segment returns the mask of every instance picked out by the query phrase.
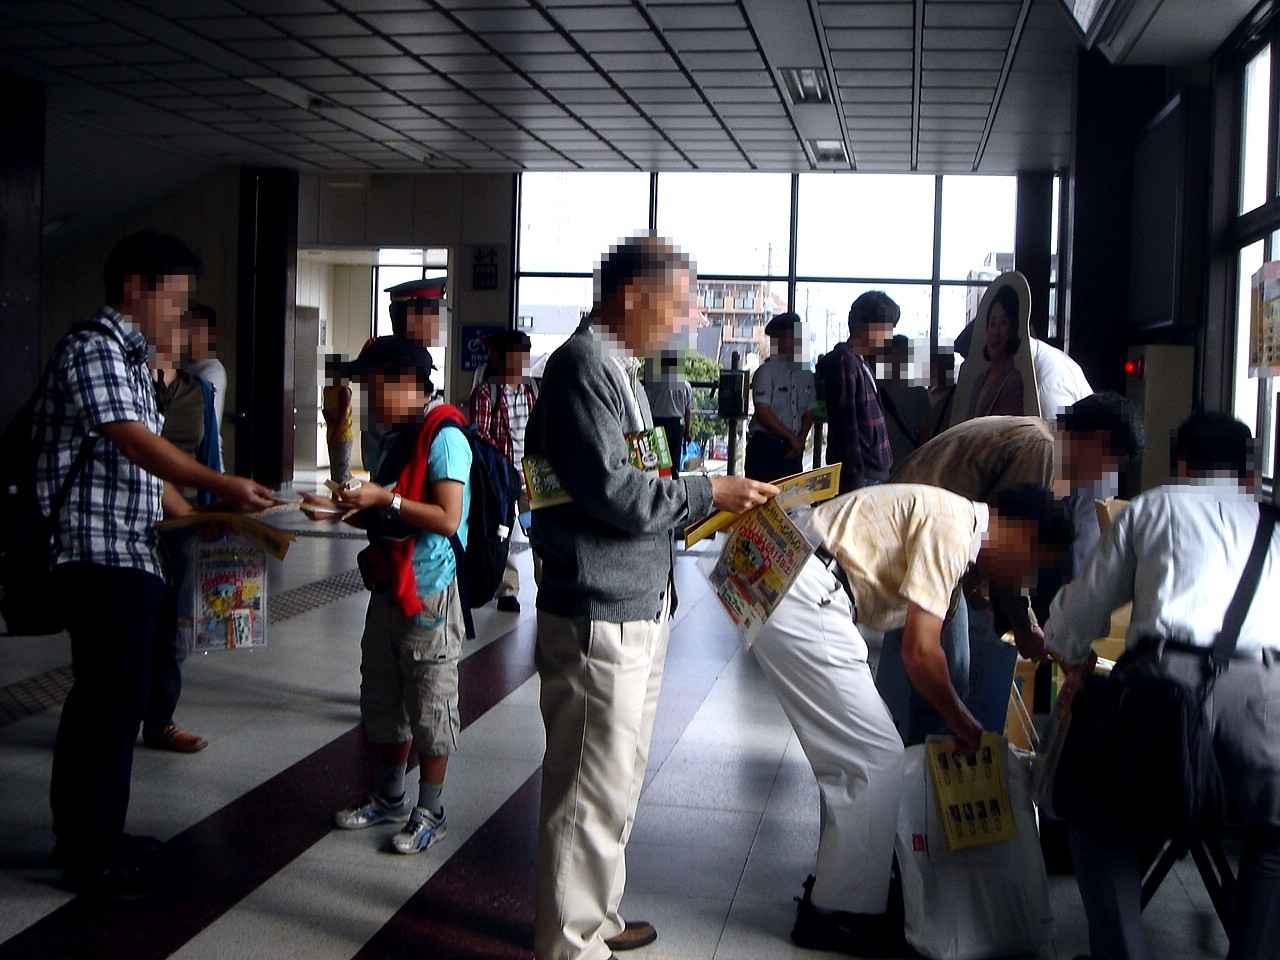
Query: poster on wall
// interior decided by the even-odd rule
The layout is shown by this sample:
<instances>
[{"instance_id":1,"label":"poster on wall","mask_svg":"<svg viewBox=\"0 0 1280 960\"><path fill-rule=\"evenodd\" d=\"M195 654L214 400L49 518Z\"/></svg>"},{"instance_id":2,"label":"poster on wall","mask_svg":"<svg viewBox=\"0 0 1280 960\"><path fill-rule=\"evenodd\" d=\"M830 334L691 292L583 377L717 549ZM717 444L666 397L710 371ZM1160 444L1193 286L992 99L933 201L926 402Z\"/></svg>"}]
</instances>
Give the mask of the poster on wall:
<instances>
[{"instance_id":1,"label":"poster on wall","mask_svg":"<svg viewBox=\"0 0 1280 960\"><path fill-rule=\"evenodd\" d=\"M1280 377L1280 262L1268 262L1252 276L1250 323L1249 375L1253 377Z\"/></svg>"},{"instance_id":2,"label":"poster on wall","mask_svg":"<svg viewBox=\"0 0 1280 960\"><path fill-rule=\"evenodd\" d=\"M462 336L461 369L465 371L474 371L482 368L487 364L488 354L484 342L486 338L502 331L503 327L489 326L463 325L461 328Z\"/></svg>"}]
</instances>

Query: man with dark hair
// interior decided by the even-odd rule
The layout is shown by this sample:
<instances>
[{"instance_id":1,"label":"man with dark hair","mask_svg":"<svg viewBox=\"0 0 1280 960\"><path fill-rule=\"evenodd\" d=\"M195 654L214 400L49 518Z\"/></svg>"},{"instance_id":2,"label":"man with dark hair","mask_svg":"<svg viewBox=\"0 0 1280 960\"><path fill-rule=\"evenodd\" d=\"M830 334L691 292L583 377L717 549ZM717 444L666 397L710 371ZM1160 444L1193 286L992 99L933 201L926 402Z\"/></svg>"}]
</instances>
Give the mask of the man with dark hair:
<instances>
[{"instance_id":1,"label":"man with dark hair","mask_svg":"<svg viewBox=\"0 0 1280 960\"><path fill-rule=\"evenodd\" d=\"M802 321L796 313L785 313L774 317L764 328L773 348L770 355L752 376L751 385L754 413L749 426L744 471L748 477L771 482L803 470L803 451L812 423L816 397L813 373L805 369L800 362Z\"/></svg>"},{"instance_id":2,"label":"man with dark hair","mask_svg":"<svg viewBox=\"0 0 1280 960\"><path fill-rule=\"evenodd\" d=\"M447 311L444 298L447 278L438 277L404 282L385 289L390 296L389 313L393 334L410 340L426 348L434 346Z\"/></svg>"},{"instance_id":3,"label":"man with dark hair","mask_svg":"<svg viewBox=\"0 0 1280 960\"><path fill-rule=\"evenodd\" d=\"M893 463L885 419L876 382L866 360L889 342L900 316L899 306L882 291L870 291L858 297L851 306L848 317L849 338L817 361L814 372L826 404L828 431L826 463L842 462L840 490L844 492L887 480Z\"/></svg>"},{"instance_id":4,"label":"man with dark hair","mask_svg":"<svg viewBox=\"0 0 1280 960\"><path fill-rule=\"evenodd\" d=\"M1161 643L1157 667L1169 676L1194 685L1206 674L1208 652L1223 624L1256 535L1260 508L1253 494L1253 442L1248 426L1224 413L1200 413L1183 422L1173 441L1174 481L1139 495L1116 517L1081 576L1055 599L1046 628L1046 646L1071 664L1085 660L1093 640L1107 633L1111 612L1129 601L1133 606L1126 638L1126 651ZM1232 960L1270 960L1280 955L1280 741L1277 726L1280 683L1280 531L1275 531L1229 667L1216 678L1210 704L1215 751L1228 798L1245 827L1229 955ZM1071 824L1072 856L1088 922L1092 960L1146 960L1148 953L1141 921L1141 891L1145 853L1166 839L1151 836L1142 823L1117 823L1110 833Z\"/></svg>"},{"instance_id":5,"label":"man with dark hair","mask_svg":"<svg viewBox=\"0 0 1280 960\"><path fill-rule=\"evenodd\" d=\"M147 702L153 630L164 598L164 573L155 526L165 513L182 514L192 510L176 488L189 487L210 491L236 510L260 510L272 505L271 491L249 479L225 475L205 467L160 436L162 422L148 365L149 348L182 318L201 267L195 256L177 239L150 232L130 236L113 247L104 270L105 302L87 328L75 330L57 344L40 388L33 426L38 496L45 511L70 478L65 504L56 520L52 557L65 596L75 681L62 710L54 753L51 792L57 858L64 868L63 886L117 898L136 898L154 891L154 879L139 852L152 845L124 835L134 744Z\"/></svg>"},{"instance_id":6,"label":"man with dark hair","mask_svg":"<svg viewBox=\"0 0 1280 960\"><path fill-rule=\"evenodd\" d=\"M530 510L523 469L527 425L536 401L538 389L530 374L531 341L528 335L519 330L505 330L490 336L484 341L488 356L485 378L473 389L470 399L471 419L478 432L502 452L520 478L518 514ZM501 612L518 613L521 609L518 597L520 582L514 551L509 551L503 577L496 594L496 607ZM535 582L538 577L538 561L535 555Z\"/></svg>"},{"instance_id":7,"label":"man with dark hair","mask_svg":"<svg viewBox=\"0 0 1280 960\"><path fill-rule=\"evenodd\" d=\"M538 604L537 662L547 746L542 768L535 957L539 960L606 960L616 951L643 946L657 938L651 923L622 921L619 910L626 877L624 854L644 776L675 597L673 583L674 531L718 508L741 513L778 491L773 486L739 477L659 477L631 467L627 436L654 428L647 399L637 380L638 358L667 340L688 315L694 279L692 262L666 240L648 237L625 241L605 255L597 275L597 301L574 335L548 359L539 398L528 423L526 456L543 457L573 501L534 510L530 541L543 562Z\"/></svg>"},{"instance_id":8,"label":"man with dark hair","mask_svg":"<svg viewBox=\"0 0 1280 960\"><path fill-rule=\"evenodd\" d=\"M903 744L874 683L859 625L876 630L902 629L904 661L911 683L945 719L961 753L976 751L983 728L953 688L938 637L959 600L961 580L973 564L979 577L1017 587L1030 571L1052 564L1071 541L1071 522L1063 507L1041 488L1022 486L1004 490L994 508L929 486L888 484L844 494L797 517L797 523L817 550L752 643L752 651L790 721L818 780L823 813L815 876L806 882L791 939L800 946L868 957L897 957L907 954L901 923L886 912L901 787Z\"/></svg>"}]
</instances>

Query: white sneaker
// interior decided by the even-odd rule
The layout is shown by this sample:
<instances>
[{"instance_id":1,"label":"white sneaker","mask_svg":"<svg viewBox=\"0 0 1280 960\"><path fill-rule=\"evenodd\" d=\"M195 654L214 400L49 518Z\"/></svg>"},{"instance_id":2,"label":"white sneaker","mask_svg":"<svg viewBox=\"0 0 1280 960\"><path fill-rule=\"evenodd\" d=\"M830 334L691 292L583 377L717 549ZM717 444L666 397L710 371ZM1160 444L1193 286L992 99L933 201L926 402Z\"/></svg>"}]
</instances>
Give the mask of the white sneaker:
<instances>
[{"instance_id":1,"label":"white sneaker","mask_svg":"<svg viewBox=\"0 0 1280 960\"><path fill-rule=\"evenodd\" d=\"M388 800L375 790L361 803L337 812L334 817L336 826L342 829L351 830L361 829L384 823L397 822L403 820L410 810L407 796L402 795L398 800Z\"/></svg>"},{"instance_id":2,"label":"white sneaker","mask_svg":"<svg viewBox=\"0 0 1280 960\"><path fill-rule=\"evenodd\" d=\"M421 852L447 836L447 824L443 808L438 817L422 806L415 806L408 821L401 830L392 837L392 849L399 854L413 854Z\"/></svg>"}]
</instances>

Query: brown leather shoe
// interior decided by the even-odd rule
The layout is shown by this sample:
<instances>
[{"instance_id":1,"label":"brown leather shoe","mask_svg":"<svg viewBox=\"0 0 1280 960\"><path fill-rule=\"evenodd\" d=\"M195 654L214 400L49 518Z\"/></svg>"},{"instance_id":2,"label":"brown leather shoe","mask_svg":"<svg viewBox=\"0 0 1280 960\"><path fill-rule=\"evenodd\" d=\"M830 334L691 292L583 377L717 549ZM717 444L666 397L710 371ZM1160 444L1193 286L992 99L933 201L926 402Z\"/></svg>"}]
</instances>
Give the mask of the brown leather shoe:
<instances>
[{"instance_id":1,"label":"brown leather shoe","mask_svg":"<svg viewBox=\"0 0 1280 960\"><path fill-rule=\"evenodd\" d=\"M183 731L173 723L157 733L144 734L143 741L147 746L157 749L183 753L197 753L209 745L207 739L195 734Z\"/></svg>"},{"instance_id":2,"label":"brown leather shoe","mask_svg":"<svg viewBox=\"0 0 1280 960\"><path fill-rule=\"evenodd\" d=\"M627 921L623 931L614 937L605 939L605 944L616 953L640 948L655 942L657 938L656 930L651 922L643 921Z\"/></svg>"}]
</instances>

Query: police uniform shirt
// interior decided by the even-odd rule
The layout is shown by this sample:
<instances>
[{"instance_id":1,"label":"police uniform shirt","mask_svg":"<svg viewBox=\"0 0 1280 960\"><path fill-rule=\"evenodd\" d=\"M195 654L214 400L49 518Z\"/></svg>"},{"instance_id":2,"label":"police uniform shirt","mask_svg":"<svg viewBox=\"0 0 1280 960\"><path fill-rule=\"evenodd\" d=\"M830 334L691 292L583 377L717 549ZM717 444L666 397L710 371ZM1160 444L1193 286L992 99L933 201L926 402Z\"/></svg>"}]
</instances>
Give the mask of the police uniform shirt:
<instances>
[{"instance_id":1,"label":"police uniform shirt","mask_svg":"<svg viewBox=\"0 0 1280 960\"><path fill-rule=\"evenodd\" d=\"M813 373L805 368L798 362L775 355L768 358L757 370L752 379L752 399L755 404L767 405L773 414L793 433L799 432L804 415L816 409L816 394ZM749 432L753 434L771 432L757 416L752 418Z\"/></svg>"}]
</instances>

